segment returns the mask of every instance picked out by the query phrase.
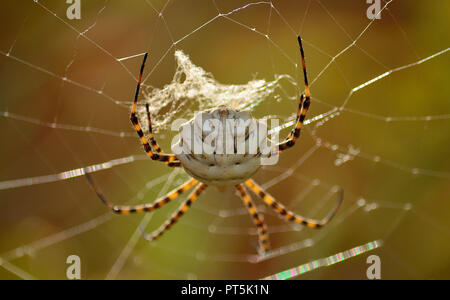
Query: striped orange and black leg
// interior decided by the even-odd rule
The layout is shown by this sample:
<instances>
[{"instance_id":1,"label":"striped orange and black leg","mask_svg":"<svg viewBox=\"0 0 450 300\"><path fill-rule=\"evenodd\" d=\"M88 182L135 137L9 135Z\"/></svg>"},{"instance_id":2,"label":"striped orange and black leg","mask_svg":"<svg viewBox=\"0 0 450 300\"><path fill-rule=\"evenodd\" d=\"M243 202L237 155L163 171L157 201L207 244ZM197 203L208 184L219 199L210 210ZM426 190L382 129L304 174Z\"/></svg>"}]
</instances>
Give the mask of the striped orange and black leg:
<instances>
[{"instance_id":1,"label":"striped orange and black leg","mask_svg":"<svg viewBox=\"0 0 450 300\"><path fill-rule=\"evenodd\" d=\"M171 164L176 167L179 162L174 154L160 154L153 152L151 147L146 138L139 124L138 118L136 114L137 102L139 94L141 82L146 60L148 56L148 53L146 53L143 60L141 67L136 90L130 118L131 121L140 139L146 153L150 157L154 160L166 162L169 166Z\"/></svg>"},{"instance_id":2,"label":"striped orange and black leg","mask_svg":"<svg viewBox=\"0 0 450 300\"><path fill-rule=\"evenodd\" d=\"M189 196L185 202L181 205L177 212L172 215L171 219L166 222L157 230L150 234L144 234L144 238L149 241L155 240L165 233L169 229L179 220L190 207L196 200L201 193L206 189L207 185L202 183L201 182Z\"/></svg>"},{"instance_id":3,"label":"striped orange and black leg","mask_svg":"<svg viewBox=\"0 0 450 300\"><path fill-rule=\"evenodd\" d=\"M285 150L294 146L296 141L300 136L302 128L305 118L310 106L310 93L308 80L307 75L305 60L301 37L298 35L298 41L300 49L301 54L305 88L305 94L302 94L299 101L299 105L296 119L296 123L294 128L284 142L280 143L277 147L280 154L283 150Z\"/></svg>"},{"instance_id":4,"label":"striped orange and black leg","mask_svg":"<svg viewBox=\"0 0 450 300\"><path fill-rule=\"evenodd\" d=\"M343 200L343 192L341 189L339 192L339 196L336 205L326 218L320 221L306 218L296 214L288 210L281 204L276 201L273 196L272 196L266 192L258 185L252 179L248 179L245 183L249 188L265 202L268 206L272 208L283 218L289 221L293 222L312 228L320 228L328 224L334 216L338 210Z\"/></svg>"},{"instance_id":5,"label":"striped orange and black leg","mask_svg":"<svg viewBox=\"0 0 450 300\"><path fill-rule=\"evenodd\" d=\"M168 203L173 200L177 197L197 184L199 182L195 179L191 179L177 188L168 193L167 195L157 200L153 203L133 206L121 206L115 205L108 201L96 184L90 175L91 174L85 173L86 176L93 189L102 202L112 211L117 214L127 214L145 212L150 212Z\"/></svg>"},{"instance_id":6,"label":"striped orange and black leg","mask_svg":"<svg viewBox=\"0 0 450 300\"><path fill-rule=\"evenodd\" d=\"M163 153L160 147L156 141L153 134L151 118L149 107L149 105L150 104L146 103L146 110L148 122L149 138L151 144L153 148L159 154L163 154Z\"/></svg>"},{"instance_id":7,"label":"striped orange and black leg","mask_svg":"<svg viewBox=\"0 0 450 300\"><path fill-rule=\"evenodd\" d=\"M261 217L258 213L250 196L245 190L244 186L241 184L236 186L241 198L245 204L257 228L258 238L260 250L264 253L268 251L270 247L267 230L267 228L263 221Z\"/></svg>"},{"instance_id":8,"label":"striped orange and black leg","mask_svg":"<svg viewBox=\"0 0 450 300\"><path fill-rule=\"evenodd\" d=\"M164 155L164 153L161 149L153 135L151 117L148 103L146 103L146 110L148 122L149 137L150 143L155 151L160 155ZM164 162L170 167L179 167L181 166L181 162L177 160L175 161L168 161Z\"/></svg>"}]
</instances>

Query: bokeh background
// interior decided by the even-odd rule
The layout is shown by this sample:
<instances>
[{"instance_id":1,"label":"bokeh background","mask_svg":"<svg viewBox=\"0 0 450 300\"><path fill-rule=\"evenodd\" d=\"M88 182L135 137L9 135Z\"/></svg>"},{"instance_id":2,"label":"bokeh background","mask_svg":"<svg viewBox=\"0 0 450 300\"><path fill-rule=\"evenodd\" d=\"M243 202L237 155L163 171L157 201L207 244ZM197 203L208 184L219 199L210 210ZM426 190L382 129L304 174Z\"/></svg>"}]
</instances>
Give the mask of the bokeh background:
<instances>
[{"instance_id":1,"label":"bokeh background","mask_svg":"<svg viewBox=\"0 0 450 300\"><path fill-rule=\"evenodd\" d=\"M334 198L328 194L331 187L339 184L345 191L345 202L335 221L321 231L293 228L271 214L266 214L266 222L273 231L271 238L274 249L310 239L316 242L308 247L258 263L247 262L248 255L256 253L251 219L245 213L220 218L220 212L238 212L241 202L232 189L220 191L210 187L185 217L157 243L150 245L136 231L144 215L112 216L98 200L83 176L49 183L0 190L0 279L15 279L30 276L41 279L66 279L66 258L73 254L81 256L83 279L119 278L172 279L253 279L265 276L378 239L383 240L384 246L372 252L381 258L383 279L450 279L450 160L449 155L450 96L449 76L450 56L448 52L425 62L394 73L352 94L343 110L332 118L307 125L298 146L283 155L276 167L263 168L254 178L263 185L276 180L269 190L276 198L302 215L320 218L332 207ZM150 51L146 84L160 88L171 81L175 70L174 50L181 49L223 84L245 83L254 78L273 80L275 74L287 74L301 81L300 72L293 63L299 58L295 35L300 32L304 40L313 98L309 118L328 112L344 103L352 89L387 71L416 62L448 48L450 43L449 1L391 1L381 15L381 19L371 22L366 16L367 4L361 0L334 1L329 0L274 1L250 6L228 16L214 19L220 13L226 13L252 2L229 0L171 0L125 1L81 0L81 20L67 20L65 1L7 1L0 2L0 122L2 146L0 150L0 182L58 173L143 153L137 137L120 137L121 132L132 133L128 111L141 58L119 59ZM95 173L93 177L111 201L122 204L151 202L159 195L187 179L183 172L174 173L163 165L149 160L140 160ZM266 99L254 109L253 116L279 115L284 121L294 114L298 103L289 97L300 91L286 82L271 99ZM365 254L341 263L305 274L299 279L366 279L366 254ZM158 227L178 206L176 202L154 213L146 230ZM161 129L156 137L167 152L174 132ZM357 150L347 163L336 165L336 160L348 153L349 146ZM52 123L81 126L78 131L51 127ZM102 128L114 134L104 134L88 131L85 127ZM179 112L181 117L191 117L188 112ZM131 247L126 246L130 239L137 242ZM314 147L319 138L324 143L319 147Z\"/></svg>"}]
</instances>

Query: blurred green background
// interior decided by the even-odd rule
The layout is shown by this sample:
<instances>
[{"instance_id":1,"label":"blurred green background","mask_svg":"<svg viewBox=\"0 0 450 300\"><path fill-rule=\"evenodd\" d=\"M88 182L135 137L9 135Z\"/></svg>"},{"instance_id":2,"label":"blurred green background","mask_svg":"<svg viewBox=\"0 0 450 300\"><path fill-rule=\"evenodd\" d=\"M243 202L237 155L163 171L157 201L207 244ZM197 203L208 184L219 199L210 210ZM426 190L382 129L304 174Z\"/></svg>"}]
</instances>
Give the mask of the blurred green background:
<instances>
[{"instance_id":1,"label":"blurred green background","mask_svg":"<svg viewBox=\"0 0 450 300\"><path fill-rule=\"evenodd\" d=\"M39 185L0 190L0 279L18 279L10 270L12 265L38 279L66 278L66 258L73 254L81 256L83 279L121 278L172 279L253 279L268 275L378 239L384 240L384 246L371 253L381 257L383 279L450 279L450 212L449 100L450 56L447 52L428 61L394 73L353 94L341 113L319 127L317 122L307 126L298 145L283 155L276 167L263 168L254 178L263 185L285 173L285 179L270 187L270 194L300 214L320 218L332 207L333 199L326 199L331 186L338 185L345 189L345 202L335 221L321 231L289 229L283 221L268 213L265 219L270 229L272 246L277 248L309 239L318 240L312 246L255 264L245 260L255 252L256 236L247 232L254 227L246 214L223 218L216 212L242 208L241 202L232 189L220 191L210 187L186 215L159 241L151 246L135 232L144 215L111 216L82 177ZM293 63L298 60L297 33L303 36L313 99L308 119L342 105L352 89L387 71L413 63L448 48L450 44L449 1L392 1L371 26L366 14L368 5L362 0L330 0L272 1L274 9L266 3L251 6L201 26L219 15L247 5L250 1L221 0L127 1L81 0L81 20L67 20L65 1L8 1L1 1L0 76L0 111L9 113L0 115L0 124L2 136L0 182L58 173L132 155L144 154L137 138L106 135L84 131L57 129L41 125L54 123L106 129L115 133L133 132L129 120L129 104L133 95L141 57L120 61L116 59L151 51L145 74L151 74L145 84L162 87L171 81L175 70L174 51L181 48L199 66L212 73L219 82L227 84L245 83L254 78L273 80L275 74L288 74L301 81L300 73ZM154 161L142 160L95 173L94 178L110 200L116 203L152 202L160 193L173 188L188 178L183 172L175 173ZM342 263L305 274L302 279L366 279L366 254L365 254ZM256 117L274 114L287 118L296 112L297 102L288 98L298 91L287 83L275 98L262 102L253 112ZM157 228L178 205L178 201L153 214L147 232ZM334 162L350 145L360 151L356 157L339 167ZM168 151L174 132L163 130L156 135L162 147ZM309 152L314 151L291 174L286 171ZM317 137L331 145L314 149ZM414 117L411 121L403 119L390 121L384 117ZM159 183L145 190L145 184L159 178ZM137 237L135 246L125 248L132 236ZM39 125L19 119L25 117L39 120ZM357 207L361 199L373 205ZM443 118L428 120L424 117L437 115ZM354 46L336 56L355 41Z\"/></svg>"}]
</instances>

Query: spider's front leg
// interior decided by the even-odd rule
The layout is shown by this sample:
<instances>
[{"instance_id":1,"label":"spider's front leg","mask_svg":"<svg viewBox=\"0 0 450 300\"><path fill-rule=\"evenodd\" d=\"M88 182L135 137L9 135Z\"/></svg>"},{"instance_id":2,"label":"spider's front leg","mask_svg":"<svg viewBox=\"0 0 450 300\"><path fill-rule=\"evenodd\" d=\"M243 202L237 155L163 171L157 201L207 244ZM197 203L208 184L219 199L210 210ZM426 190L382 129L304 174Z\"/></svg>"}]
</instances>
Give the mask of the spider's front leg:
<instances>
[{"instance_id":1,"label":"spider's front leg","mask_svg":"<svg viewBox=\"0 0 450 300\"><path fill-rule=\"evenodd\" d=\"M236 186L241 198L246 206L253 220L253 221L257 228L259 247L258 252L262 253L266 253L270 248L267 230L267 226L264 224L263 220L256 210L255 206L249 194L245 190L244 185L240 184Z\"/></svg>"},{"instance_id":2,"label":"spider's front leg","mask_svg":"<svg viewBox=\"0 0 450 300\"><path fill-rule=\"evenodd\" d=\"M256 182L250 179L245 182L245 186L246 185L259 197L270 207L276 211L279 215L288 221L294 222L311 228L320 228L328 224L337 212L343 200L343 193L342 188L339 192L339 196L336 204L332 211L328 215L328 216L321 220L315 220L306 218L287 210L285 206L275 200L275 198L265 191Z\"/></svg>"},{"instance_id":3,"label":"spider's front leg","mask_svg":"<svg viewBox=\"0 0 450 300\"><path fill-rule=\"evenodd\" d=\"M298 35L298 41L300 49L302 61L302 66L304 78L305 90L305 94L302 94L299 101L299 105L296 119L296 123L294 128L284 142L277 144L278 154L285 150L294 146L296 141L300 136L302 127L307 113L309 109L310 103L310 93L308 80L307 75L305 60L301 37Z\"/></svg>"},{"instance_id":4,"label":"spider's front leg","mask_svg":"<svg viewBox=\"0 0 450 300\"><path fill-rule=\"evenodd\" d=\"M112 211L117 214L126 214L146 212L151 212L158 208L159 208L175 199L180 195L194 186L198 183L198 180L194 179L189 180L170 192L165 196L157 200L153 203L133 206L123 206L115 205L108 201L93 179L89 173L86 173L85 175L88 181L100 200Z\"/></svg>"},{"instance_id":5,"label":"spider's front leg","mask_svg":"<svg viewBox=\"0 0 450 300\"><path fill-rule=\"evenodd\" d=\"M134 99L130 119L140 139L145 151L150 158L154 160L159 161L165 162L168 166L172 167L176 167L181 166L181 163L174 154L164 154L161 150L159 146L153 136L151 123L151 119L148 104L146 106L148 120L149 126L149 134L150 140L157 153L153 152L152 148L145 137L140 125L138 118L136 114L137 102L139 94L143 72L144 70L146 60L148 56L148 53L145 53L143 61L141 67Z\"/></svg>"},{"instance_id":6,"label":"spider's front leg","mask_svg":"<svg viewBox=\"0 0 450 300\"><path fill-rule=\"evenodd\" d=\"M201 193L206 189L207 185L203 183L200 183L179 208L172 216L170 220L166 221L161 227L152 233L148 234L144 233L144 237L147 241L151 241L155 240L165 233L169 229L178 221L196 200Z\"/></svg>"}]
</instances>

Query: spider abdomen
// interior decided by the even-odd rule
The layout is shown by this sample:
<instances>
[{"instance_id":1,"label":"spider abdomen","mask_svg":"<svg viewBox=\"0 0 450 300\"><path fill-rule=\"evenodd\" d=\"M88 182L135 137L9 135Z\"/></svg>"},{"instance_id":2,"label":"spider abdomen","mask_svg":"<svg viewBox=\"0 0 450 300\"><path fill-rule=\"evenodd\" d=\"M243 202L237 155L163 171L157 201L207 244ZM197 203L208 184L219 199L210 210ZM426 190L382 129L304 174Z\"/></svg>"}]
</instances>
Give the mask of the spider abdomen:
<instances>
[{"instance_id":1,"label":"spider abdomen","mask_svg":"<svg viewBox=\"0 0 450 300\"><path fill-rule=\"evenodd\" d=\"M251 177L261 166L262 151L267 143L267 126L253 118L249 111L241 111L222 106L218 108L198 113L194 118L181 126L180 131L180 140L172 146L172 150L180 161L188 174L204 183L211 185L236 185Z\"/></svg>"}]
</instances>

